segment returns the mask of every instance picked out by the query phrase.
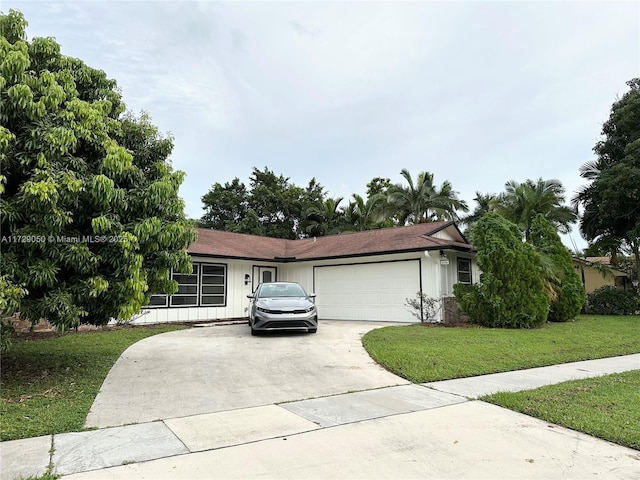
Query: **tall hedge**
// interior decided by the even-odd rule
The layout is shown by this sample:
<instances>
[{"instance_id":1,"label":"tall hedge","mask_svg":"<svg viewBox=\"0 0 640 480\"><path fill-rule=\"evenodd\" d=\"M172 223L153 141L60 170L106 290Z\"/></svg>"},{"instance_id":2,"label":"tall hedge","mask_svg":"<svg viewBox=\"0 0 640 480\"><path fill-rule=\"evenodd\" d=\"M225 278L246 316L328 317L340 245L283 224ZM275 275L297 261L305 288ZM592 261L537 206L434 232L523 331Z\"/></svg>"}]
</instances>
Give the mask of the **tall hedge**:
<instances>
[{"instance_id":1,"label":"tall hedge","mask_svg":"<svg viewBox=\"0 0 640 480\"><path fill-rule=\"evenodd\" d=\"M530 244L523 242L521 233L516 225L492 211L480 219L473 228L474 245L477 249L477 262L481 272L480 283L469 286L458 284L454 285L454 293L462 310L468 314L473 322L490 327L525 328L534 328L542 325L546 320L549 307L549 299L545 293L541 272L541 263L540 256Z\"/></svg>"},{"instance_id":2,"label":"tall hedge","mask_svg":"<svg viewBox=\"0 0 640 480\"><path fill-rule=\"evenodd\" d=\"M555 322L564 322L572 319L580 313L585 301L585 288L573 264L571 253L563 244L554 226L541 215L537 215L532 224L530 240L535 249L543 256L547 258L549 263L552 267L552 272L546 277L551 286L553 293L550 304L548 320Z\"/></svg>"}]
</instances>

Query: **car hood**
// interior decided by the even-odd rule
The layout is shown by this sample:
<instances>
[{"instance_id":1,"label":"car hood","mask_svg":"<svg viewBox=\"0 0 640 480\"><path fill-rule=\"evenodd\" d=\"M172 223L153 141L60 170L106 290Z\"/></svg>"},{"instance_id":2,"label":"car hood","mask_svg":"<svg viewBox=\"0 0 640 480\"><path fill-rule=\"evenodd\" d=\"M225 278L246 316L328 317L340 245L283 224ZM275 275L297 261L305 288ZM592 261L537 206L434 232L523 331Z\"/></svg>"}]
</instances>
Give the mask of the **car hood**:
<instances>
[{"instance_id":1,"label":"car hood","mask_svg":"<svg viewBox=\"0 0 640 480\"><path fill-rule=\"evenodd\" d=\"M266 298L261 298L256 301L256 305L264 308L277 310L300 309L304 309L314 304L306 297L268 297Z\"/></svg>"}]
</instances>

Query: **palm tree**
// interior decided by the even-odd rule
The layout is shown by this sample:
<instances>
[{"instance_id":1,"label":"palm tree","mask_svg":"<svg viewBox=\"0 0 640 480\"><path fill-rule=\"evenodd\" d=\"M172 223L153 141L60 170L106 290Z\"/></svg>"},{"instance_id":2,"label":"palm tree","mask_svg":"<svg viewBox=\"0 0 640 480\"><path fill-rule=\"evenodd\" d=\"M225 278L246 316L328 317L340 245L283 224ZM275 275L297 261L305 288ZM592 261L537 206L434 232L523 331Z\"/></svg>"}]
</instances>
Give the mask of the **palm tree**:
<instances>
[{"instance_id":1,"label":"palm tree","mask_svg":"<svg viewBox=\"0 0 640 480\"><path fill-rule=\"evenodd\" d=\"M302 223L302 228L305 234L312 236L321 236L339 233L344 214L338 208L344 197L338 197L336 198L328 198L323 202L319 202L312 204L306 209Z\"/></svg>"},{"instance_id":2,"label":"palm tree","mask_svg":"<svg viewBox=\"0 0 640 480\"><path fill-rule=\"evenodd\" d=\"M474 200L477 204L472 213L469 214L461 218L461 223L470 224L474 223L487 213L493 209L498 198L498 195L491 193L484 194L476 190Z\"/></svg>"},{"instance_id":3,"label":"palm tree","mask_svg":"<svg viewBox=\"0 0 640 480\"><path fill-rule=\"evenodd\" d=\"M505 184L506 191L500 195L496 202L496 211L517 225L524 233L525 239L529 241L532 222L537 214L541 214L549 221L562 233L569 233L570 225L576 222L578 218L575 208L571 208L563 204L565 200L564 195L564 188L559 180L544 180L540 178L535 182L529 179L522 184L512 180Z\"/></svg>"},{"instance_id":4,"label":"palm tree","mask_svg":"<svg viewBox=\"0 0 640 480\"><path fill-rule=\"evenodd\" d=\"M460 222L466 225L464 236L468 236L471 231L474 224L483 216L494 209L498 196L492 193L484 194L480 192L476 191L476 195L474 199L476 206L473 211L473 212L460 218Z\"/></svg>"},{"instance_id":5,"label":"palm tree","mask_svg":"<svg viewBox=\"0 0 640 480\"><path fill-rule=\"evenodd\" d=\"M393 226L393 222L385 215L386 199L386 195L379 193L371 196L365 201L362 196L355 194L352 195L353 199L347 207L344 213L344 225L342 229L343 232L356 231L362 231Z\"/></svg>"},{"instance_id":6,"label":"palm tree","mask_svg":"<svg viewBox=\"0 0 640 480\"><path fill-rule=\"evenodd\" d=\"M400 224L409 223L413 224L445 220L458 220L457 210L468 211L468 207L465 201L459 199L450 182L444 181L439 189L434 184L434 178L431 172L419 172L415 185L409 171L403 168L401 174L409 184L405 187L398 184L391 189L388 199L390 205L396 209L398 219Z\"/></svg>"}]
</instances>

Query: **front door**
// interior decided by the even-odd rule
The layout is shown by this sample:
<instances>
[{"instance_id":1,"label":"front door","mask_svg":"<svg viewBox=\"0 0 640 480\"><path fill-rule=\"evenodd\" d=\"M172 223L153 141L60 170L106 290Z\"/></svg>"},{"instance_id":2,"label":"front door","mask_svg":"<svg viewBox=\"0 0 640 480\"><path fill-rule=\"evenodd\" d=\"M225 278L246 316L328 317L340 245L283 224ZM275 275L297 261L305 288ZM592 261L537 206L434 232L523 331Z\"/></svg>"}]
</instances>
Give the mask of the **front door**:
<instances>
[{"instance_id":1,"label":"front door","mask_svg":"<svg viewBox=\"0 0 640 480\"><path fill-rule=\"evenodd\" d=\"M253 266L254 274L253 276L254 280L253 291L258 283L262 283L275 282L277 279L277 267L273 267Z\"/></svg>"}]
</instances>

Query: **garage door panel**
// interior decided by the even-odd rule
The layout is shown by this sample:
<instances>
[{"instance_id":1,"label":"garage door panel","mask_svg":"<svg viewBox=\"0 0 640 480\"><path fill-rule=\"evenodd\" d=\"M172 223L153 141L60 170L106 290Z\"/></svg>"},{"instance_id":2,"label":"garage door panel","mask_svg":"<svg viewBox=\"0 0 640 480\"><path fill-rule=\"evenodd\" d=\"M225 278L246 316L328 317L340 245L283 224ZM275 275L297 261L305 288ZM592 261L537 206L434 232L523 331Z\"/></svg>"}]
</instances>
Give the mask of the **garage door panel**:
<instances>
[{"instance_id":1,"label":"garage door panel","mask_svg":"<svg viewBox=\"0 0 640 480\"><path fill-rule=\"evenodd\" d=\"M321 319L367 320L390 321L416 321L405 305L407 298L413 298L420 289L420 272L418 260L364 264L321 266L315 268L315 284L314 289L317 296L316 301Z\"/></svg>"}]
</instances>

